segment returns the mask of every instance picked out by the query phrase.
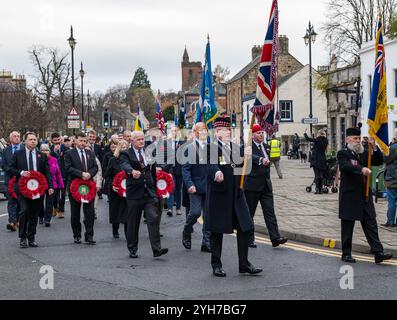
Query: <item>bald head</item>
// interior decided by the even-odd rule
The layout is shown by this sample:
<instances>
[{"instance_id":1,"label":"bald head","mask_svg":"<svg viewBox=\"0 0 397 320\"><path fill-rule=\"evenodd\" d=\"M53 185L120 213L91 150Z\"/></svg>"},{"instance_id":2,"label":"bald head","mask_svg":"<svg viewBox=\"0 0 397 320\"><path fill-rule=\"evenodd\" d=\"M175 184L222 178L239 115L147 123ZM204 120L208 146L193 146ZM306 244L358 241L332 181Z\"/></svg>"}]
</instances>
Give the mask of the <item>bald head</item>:
<instances>
[{"instance_id":1,"label":"bald head","mask_svg":"<svg viewBox=\"0 0 397 320\"><path fill-rule=\"evenodd\" d=\"M205 123L201 122L198 122L198 123L194 125L193 131L195 138L200 140L202 141L206 141L208 136L208 132Z\"/></svg>"}]
</instances>

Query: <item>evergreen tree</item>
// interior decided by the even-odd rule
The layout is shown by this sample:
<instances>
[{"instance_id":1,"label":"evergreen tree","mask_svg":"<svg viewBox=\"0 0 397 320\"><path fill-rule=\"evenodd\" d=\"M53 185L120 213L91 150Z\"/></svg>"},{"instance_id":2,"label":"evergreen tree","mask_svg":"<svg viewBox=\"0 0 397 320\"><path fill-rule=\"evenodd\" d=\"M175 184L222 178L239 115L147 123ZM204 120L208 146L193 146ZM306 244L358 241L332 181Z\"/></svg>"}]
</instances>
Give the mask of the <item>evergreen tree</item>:
<instances>
[{"instance_id":1,"label":"evergreen tree","mask_svg":"<svg viewBox=\"0 0 397 320\"><path fill-rule=\"evenodd\" d=\"M138 67L138 68L135 72L133 79L130 86L130 90L133 90L139 88L141 89L146 88L151 88L151 85L149 79L148 81L148 76L146 73L145 69L141 67Z\"/></svg>"}]
</instances>

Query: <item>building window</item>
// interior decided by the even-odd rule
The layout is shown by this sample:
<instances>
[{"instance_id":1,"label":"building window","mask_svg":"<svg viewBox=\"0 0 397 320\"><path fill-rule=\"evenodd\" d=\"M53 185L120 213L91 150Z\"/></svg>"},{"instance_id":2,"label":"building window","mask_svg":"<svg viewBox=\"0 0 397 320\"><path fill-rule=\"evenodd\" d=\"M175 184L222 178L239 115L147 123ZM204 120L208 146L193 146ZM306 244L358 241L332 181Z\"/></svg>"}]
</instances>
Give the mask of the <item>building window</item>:
<instances>
[{"instance_id":1,"label":"building window","mask_svg":"<svg viewBox=\"0 0 397 320\"><path fill-rule=\"evenodd\" d=\"M341 139L342 146L345 142L346 136L346 122L344 117L341 117L340 120Z\"/></svg>"},{"instance_id":2,"label":"building window","mask_svg":"<svg viewBox=\"0 0 397 320\"><path fill-rule=\"evenodd\" d=\"M395 97L397 97L397 70L394 70L394 85L395 93Z\"/></svg>"},{"instance_id":3,"label":"building window","mask_svg":"<svg viewBox=\"0 0 397 320\"><path fill-rule=\"evenodd\" d=\"M337 148L336 129L336 119L337 118L333 117L331 119L331 144L332 150L336 150Z\"/></svg>"},{"instance_id":4,"label":"building window","mask_svg":"<svg viewBox=\"0 0 397 320\"><path fill-rule=\"evenodd\" d=\"M112 120L112 127L117 127L118 125L118 120Z\"/></svg>"},{"instance_id":5,"label":"building window","mask_svg":"<svg viewBox=\"0 0 397 320\"><path fill-rule=\"evenodd\" d=\"M372 75L369 75L368 78L369 82L368 86L369 90L369 99L371 99L372 85Z\"/></svg>"},{"instance_id":6,"label":"building window","mask_svg":"<svg viewBox=\"0 0 397 320\"><path fill-rule=\"evenodd\" d=\"M280 121L283 122L293 122L293 102L291 101L280 101L280 107L279 105L280 113Z\"/></svg>"}]
</instances>

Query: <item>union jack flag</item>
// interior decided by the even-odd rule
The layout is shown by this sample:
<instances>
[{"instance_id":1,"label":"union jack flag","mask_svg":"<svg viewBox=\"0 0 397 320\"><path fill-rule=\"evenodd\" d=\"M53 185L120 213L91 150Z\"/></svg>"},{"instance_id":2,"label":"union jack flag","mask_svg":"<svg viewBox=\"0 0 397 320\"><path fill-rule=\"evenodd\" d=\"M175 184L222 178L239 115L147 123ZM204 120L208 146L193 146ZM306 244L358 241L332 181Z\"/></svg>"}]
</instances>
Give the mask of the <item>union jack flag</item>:
<instances>
[{"instance_id":1,"label":"union jack flag","mask_svg":"<svg viewBox=\"0 0 397 320\"><path fill-rule=\"evenodd\" d=\"M164 120L163 115L161 109L160 91L158 91L158 94L156 98L156 117L158 124L159 128L163 134L165 133Z\"/></svg>"},{"instance_id":2,"label":"union jack flag","mask_svg":"<svg viewBox=\"0 0 397 320\"><path fill-rule=\"evenodd\" d=\"M278 115L275 108L274 101L277 84L277 64L278 42L278 0L273 0L267 32L263 47L258 74L256 98L254 104L251 110L255 115L257 121L261 127L269 136L278 131Z\"/></svg>"}]
</instances>

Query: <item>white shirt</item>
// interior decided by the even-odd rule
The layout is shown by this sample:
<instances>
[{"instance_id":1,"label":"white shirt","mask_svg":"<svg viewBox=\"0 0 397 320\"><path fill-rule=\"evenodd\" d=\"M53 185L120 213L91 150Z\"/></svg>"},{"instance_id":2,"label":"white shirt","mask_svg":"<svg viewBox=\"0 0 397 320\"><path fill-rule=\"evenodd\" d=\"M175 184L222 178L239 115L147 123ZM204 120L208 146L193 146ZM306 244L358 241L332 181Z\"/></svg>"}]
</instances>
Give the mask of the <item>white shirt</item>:
<instances>
[{"instance_id":1,"label":"white shirt","mask_svg":"<svg viewBox=\"0 0 397 320\"><path fill-rule=\"evenodd\" d=\"M207 142L206 141L202 141L198 139L195 139L195 140L199 145L201 149L205 149L204 148L207 144Z\"/></svg>"},{"instance_id":2,"label":"white shirt","mask_svg":"<svg viewBox=\"0 0 397 320\"><path fill-rule=\"evenodd\" d=\"M143 158L145 166L147 165L147 163L145 153L143 149L140 150L141 152L141 154ZM134 146L133 149L135 153L136 157L138 160L139 162L139 150L135 148Z\"/></svg>"},{"instance_id":3,"label":"white shirt","mask_svg":"<svg viewBox=\"0 0 397 320\"><path fill-rule=\"evenodd\" d=\"M262 160L261 162L262 158L269 159L268 154L267 156L266 150L263 144L264 143L258 143L254 141L253 142L255 143L259 150L260 150L260 146L261 146L264 154L264 157L261 157L260 162L259 160L260 165L262 162Z\"/></svg>"},{"instance_id":4,"label":"white shirt","mask_svg":"<svg viewBox=\"0 0 397 320\"><path fill-rule=\"evenodd\" d=\"M78 153L81 163L82 161L83 163L81 151L85 152L84 153L85 162L85 166L87 169L88 171L87 155L85 151L85 149L81 149L77 148L76 151L77 149Z\"/></svg>"},{"instance_id":5,"label":"white shirt","mask_svg":"<svg viewBox=\"0 0 397 320\"><path fill-rule=\"evenodd\" d=\"M33 149L32 152L33 162L33 171L37 171L37 164L36 149ZM25 150L26 152L26 156L28 167L31 171L32 169L32 168L29 168L29 159L30 151L27 147Z\"/></svg>"}]
</instances>

